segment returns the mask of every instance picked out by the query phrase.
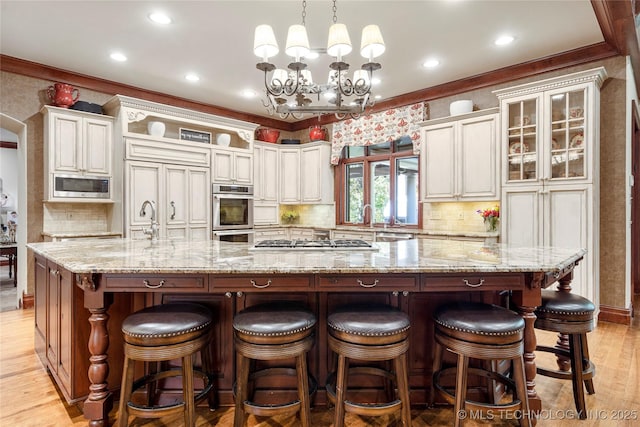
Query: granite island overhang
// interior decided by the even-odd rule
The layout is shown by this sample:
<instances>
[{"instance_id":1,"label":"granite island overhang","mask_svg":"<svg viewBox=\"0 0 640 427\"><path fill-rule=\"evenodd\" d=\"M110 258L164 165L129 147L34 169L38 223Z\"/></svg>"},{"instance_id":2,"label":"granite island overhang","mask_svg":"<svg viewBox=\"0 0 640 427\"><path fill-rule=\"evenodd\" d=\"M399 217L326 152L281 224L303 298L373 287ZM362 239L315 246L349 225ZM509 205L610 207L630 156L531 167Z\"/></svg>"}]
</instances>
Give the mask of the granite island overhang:
<instances>
[{"instance_id":1,"label":"granite island overhang","mask_svg":"<svg viewBox=\"0 0 640 427\"><path fill-rule=\"evenodd\" d=\"M159 241L119 239L89 240L27 244L36 256L36 280L50 277L46 272L55 269L57 279L75 290L69 294L80 308L66 316L82 318L87 331L67 331L62 324L60 334L72 334L68 341L88 339L88 352L73 355L85 360L74 365L89 368L72 370L68 375L82 378L89 385L82 390L64 393L68 400L86 397L83 412L93 426L106 422L113 405L111 391L117 384L108 384L109 366L117 365L109 346L117 346L117 327L108 324L116 322L118 310L109 309L115 296L138 294L152 294L154 303L177 298L191 298L208 301L221 315L214 345L220 362L217 388L221 404L231 404L234 371L231 323L233 314L244 307L269 298L303 300L317 312L320 326L310 364L318 381L324 381L327 372L328 356L323 325L327 313L337 305L348 301L383 302L397 306L409 313L411 321L411 403L426 403L430 380L430 344L432 336L431 313L437 304L449 299L499 300L497 295L507 293L511 302L525 319L525 359L528 391L533 411L543 406L535 391L535 307L540 303L541 289L558 282L560 289L569 291L574 268L585 255L585 250L547 247L513 248L502 244L486 245L476 242L420 239L378 243L375 251L334 250L328 251L252 251L248 244L213 241ZM36 282L36 307L43 296L37 294L48 291ZM325 396L318 393L315 404L325 404ZM56 382L64 382L64 377L51 371ZM48 346L49 338L43 335L42 339ZM40 329L36 312L36 330ZM41 334L46 335L49 328L44 328Z\"/></svg>"}]
</instances>

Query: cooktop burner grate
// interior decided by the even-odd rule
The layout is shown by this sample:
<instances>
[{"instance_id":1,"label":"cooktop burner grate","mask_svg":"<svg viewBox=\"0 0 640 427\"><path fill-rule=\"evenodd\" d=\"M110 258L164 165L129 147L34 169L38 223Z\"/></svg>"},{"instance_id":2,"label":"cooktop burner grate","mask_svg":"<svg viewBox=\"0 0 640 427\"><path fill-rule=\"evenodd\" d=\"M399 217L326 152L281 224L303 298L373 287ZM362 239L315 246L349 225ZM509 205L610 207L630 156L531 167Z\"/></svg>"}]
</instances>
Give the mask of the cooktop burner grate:
<instances>
[{"instance_id":1,"label":"cooktop burner grate","mask_svg":"<svg viewBox=\"0 0 640 427\"><path fill-rule=\"evenodd\" d=\"M266 240L256 243L252 249L334 249L377 249L372 244L360 239L317 240L297 240L276 239L272 240Z\"/></svg>"}]
</instances>

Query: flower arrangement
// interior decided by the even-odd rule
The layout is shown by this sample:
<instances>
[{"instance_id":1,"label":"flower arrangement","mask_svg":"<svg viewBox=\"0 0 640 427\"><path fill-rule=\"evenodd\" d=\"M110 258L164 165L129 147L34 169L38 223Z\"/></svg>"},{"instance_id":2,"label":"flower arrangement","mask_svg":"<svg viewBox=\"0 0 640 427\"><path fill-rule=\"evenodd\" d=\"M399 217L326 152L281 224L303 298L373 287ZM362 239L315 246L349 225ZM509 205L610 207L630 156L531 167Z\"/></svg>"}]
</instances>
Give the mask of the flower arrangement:
<instances>
[{"instance_id":1,"label":"flower arrangement","mask_svg":"<svg viewBox=\"0 0 640 427\"><path fill-rule=\"evenodd\" d=\"M288 223L289 224L293 223L299 218L299 214L297 212L293 211L286 211L281 214L281 218L284 223Z\"/></svg>"},{"instance_id":2,"label":"flower arrangement","mask_svg":"<svg viewBox=\"0 0 640 427\"><path fill-rule=\"evenodd\" d=\"M499 208L497 205L494 207L489 209L477 210L477 213L483 218L485 225L486 230L492 232L497 231L499 218L500 216Z\"/></svg>"}]
</instances>

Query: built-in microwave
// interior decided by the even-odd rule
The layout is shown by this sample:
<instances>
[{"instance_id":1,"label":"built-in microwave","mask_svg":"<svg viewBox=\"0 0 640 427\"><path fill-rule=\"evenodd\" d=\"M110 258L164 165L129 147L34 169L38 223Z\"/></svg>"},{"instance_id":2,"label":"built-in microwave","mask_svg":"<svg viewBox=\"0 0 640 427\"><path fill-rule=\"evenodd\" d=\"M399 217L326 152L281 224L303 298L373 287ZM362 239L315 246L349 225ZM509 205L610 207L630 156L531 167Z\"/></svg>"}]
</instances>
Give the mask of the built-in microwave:
<instances>
[{"instance_id":1,"label":"built-in microwave","mask_svg":"<svg viewBox=\"0 0 640 427\"><path fill-rule=\"evenodd\" d=\"M213 216L212 220L214 230L226 230L249 229L253 228L253 186L246 185L212 184L212 208Z\"/></svg>"},{"instance_id":2,"label":"built-in microwave","mask_svg":"<svg viewBox=\"0 0 640 427\"><path fill-rule=\"evenodd\" d=\"M54 174L53 178L53 197L76 198L88 198L111 199L110 188L110 177L83 176L77 175L70 175Z\"/></svg>"}]
</instances>

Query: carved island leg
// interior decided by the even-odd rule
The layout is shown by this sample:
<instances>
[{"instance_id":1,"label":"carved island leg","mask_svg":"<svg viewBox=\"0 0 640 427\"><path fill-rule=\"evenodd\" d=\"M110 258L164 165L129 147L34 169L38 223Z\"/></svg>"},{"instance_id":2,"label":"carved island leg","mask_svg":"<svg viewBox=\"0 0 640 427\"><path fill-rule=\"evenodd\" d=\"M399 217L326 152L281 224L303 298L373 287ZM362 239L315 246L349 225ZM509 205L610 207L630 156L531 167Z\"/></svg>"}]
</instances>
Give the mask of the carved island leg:
<instances>
[{"instance_id":1,"label":"carved island leg","mask_svg":"<svg viewBox=\"0 0 640 427\"><path fill-rule=\"evenodd\" d=\"M573 271L572 271L566 275L558 280L558 285L557 287L559 292L563 292L570 293L572 288L571 286L571 282L573 278ZM569 335L560 333L559 332L555 347L564 350L569 351ZM561 355L557 355L557 363L559 370L564 371L569 371L571 366L570 359L566 357Z\"/></svg>"},{"instance_id":2,"label":"carved island leg","mask_svg":"<svg viewBox=\"0 0 640 427\"><path fill-rule=\"evenodd\" d=\"M89 322L91 327L88 343L88 349L91 355L89 359L90 363L88 371L88 378L90 382L89 394L84 403L83 410L84 416L88 421L89 427L109 427L108 415L113 406L112 396L109 391L107 381L109 370L107 351L109 346L109 338L107 324L109 317L107 310L110 304L109 298L100 291L96 291L97 285L97 275L80 275L79 286L85 290L85 306L90 312Z\"/></svg>"}]
</instances>

